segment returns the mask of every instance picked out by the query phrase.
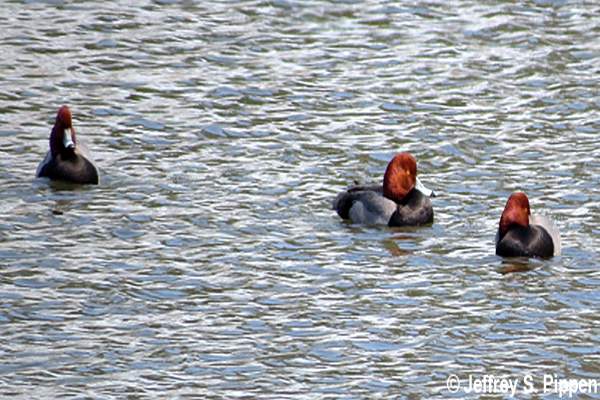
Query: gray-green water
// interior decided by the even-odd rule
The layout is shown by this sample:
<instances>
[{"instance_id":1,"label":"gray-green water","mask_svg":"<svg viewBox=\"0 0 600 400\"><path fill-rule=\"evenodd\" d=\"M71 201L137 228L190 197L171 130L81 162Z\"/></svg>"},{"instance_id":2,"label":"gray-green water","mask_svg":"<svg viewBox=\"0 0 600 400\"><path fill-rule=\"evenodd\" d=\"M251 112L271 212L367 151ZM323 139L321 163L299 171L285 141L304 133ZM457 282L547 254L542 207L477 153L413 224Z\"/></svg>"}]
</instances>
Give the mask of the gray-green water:
<instances>
[{"instance_id":1,"label":"gray-green water","mask_svg":"<svg viewBox=\"0 0 600 400\"><path fill-rule=\"evenodd\" d=\"M487 374L519 380L530 374L539 390L544 373L572 379L600 379L600 274L599 270L600 140L600 5L593 1L457 2L253 1L238 2L144 1L57 1L3 1L0 17L0 397L21 399L84 398L336 399L449 397L445 378L455 373L462 381ZM437 192L435 224L429 228L396 230L348 225L329 209L333 196L354 181L380 181L388 159L399 150L410 150L418 159L422 181ZM515 189L528 192L534 212L551 215L563 234L563 255L549 260L506 262L494 255L493 237L506 197ZM59 105L70 104L79 137L87 141L103 174L101 185L67 189L33 177L46 150L48 135ZM520 386L518 398L535 398ZM530 271L505 274L517 265ZM459 390L456 397L479 397Z\"/></svg>"}]
</instances>

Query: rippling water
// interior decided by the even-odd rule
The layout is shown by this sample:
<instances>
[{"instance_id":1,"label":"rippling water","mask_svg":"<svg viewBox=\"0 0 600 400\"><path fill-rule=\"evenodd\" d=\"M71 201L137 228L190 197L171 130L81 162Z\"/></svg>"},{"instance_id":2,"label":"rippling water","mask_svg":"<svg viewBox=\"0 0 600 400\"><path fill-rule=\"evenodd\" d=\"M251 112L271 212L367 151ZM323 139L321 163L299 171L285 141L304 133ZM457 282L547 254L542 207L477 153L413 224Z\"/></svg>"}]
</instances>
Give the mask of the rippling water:
<instances>
[{"instance_id":1,"label":"rippling water","mask_svg":"<svg viewBox=\"0 0 600 400\"><path fill-rule=\"evenodd\" d=\"M468 376L533 377L538 388L545 373L564 378L600 379L598 312L600 305L599 240L600 170L600 6L594 1L456 2L255 1L211 3L170 0L101 2L95 1L5 1L0 11L0 325L0 398L43 398L411 398L447 397L446 378L455 373L464 383ZM353 182L380 181L388 159L400 149L415 153L423 182L437 192L435 224L421 229L392 229L355 226L342 222L330 208L333 196ZM552 216L563 233L563 255L549 260L504 261L494 255L493 238L506 197L515 189L528 192L534 211ZM100 186L71 187L33 178L59 105L71 105L75 128L94 153L103 177ZM457 397L478 396L458 391ZM520 398L536 397L519 391Z\"/></svg>"}]
</instances>

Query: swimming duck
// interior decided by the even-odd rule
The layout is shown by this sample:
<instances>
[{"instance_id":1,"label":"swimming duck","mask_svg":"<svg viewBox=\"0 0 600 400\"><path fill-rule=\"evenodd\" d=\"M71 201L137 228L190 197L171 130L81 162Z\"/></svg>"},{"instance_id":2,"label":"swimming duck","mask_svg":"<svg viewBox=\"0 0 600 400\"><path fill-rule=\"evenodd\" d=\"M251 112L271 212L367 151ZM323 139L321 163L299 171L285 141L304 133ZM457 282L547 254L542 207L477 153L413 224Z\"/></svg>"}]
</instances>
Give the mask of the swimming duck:
<instances>
[{"instance_id":1,"label":"swimming duck","mask_svg":"<svg viewBox=\"0 0 600 400\"><path fill-rule=\"evenodd\" d=\"M51 132L49 142L50 148L45 157L39 165L36 172L36 177L47 177L53 180L59 180L82 184L99 184L99 173L90 156L86 146L76 138L75 131L72 125L72 117L70 109L65 105L58 110L55 123Z\"/></svg>"},{"instance_id":2,"label":"swimming duck","mask_svg":"<svg viewBox=\"0 0 600 400\"><path fill-rule=\"evenodd\" d=\"M500 219L499 226L496 236L496 255L510 257L550 257L561 254L561 246L560 233L550 219L544 216L531 215L528 197L522 192L515 192L509 197Z\"/></svg>"},{"instance_id":3,"label":"swimming duck","mask_svg":"<svg viewBox=\"0 0 600 400\"><path fill-rule=\"evenodd\" d=\"M423 186L417 177L417 163L415 157L406 151L395 155L389 163L384 174L383 185L354 186L339 194L334 201L333 207L341 218L350 220L355 223L370 224L385 224L391 227L398 226L414 226L432 223L434 214L430 198L434 193Z\"/></svg>"}]
</instances>

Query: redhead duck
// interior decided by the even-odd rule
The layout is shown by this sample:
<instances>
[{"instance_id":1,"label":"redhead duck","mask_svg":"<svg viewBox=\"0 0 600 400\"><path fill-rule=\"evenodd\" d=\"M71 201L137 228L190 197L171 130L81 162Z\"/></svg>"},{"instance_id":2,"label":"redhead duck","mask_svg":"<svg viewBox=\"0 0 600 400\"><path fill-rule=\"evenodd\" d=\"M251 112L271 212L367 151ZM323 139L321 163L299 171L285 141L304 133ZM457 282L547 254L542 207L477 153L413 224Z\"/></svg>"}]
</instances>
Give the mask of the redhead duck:
<instances>
[{"instance_id":1,"label":"redhead duck","mask_svg":"<svg viewBox=\"0 0 600 400\"><path fill-rule=\"evenodd\" d=\"M429 197L434 196L433 192L425 188L417 178L417 161L409 152L403 152L394 156L387 166L383 180L383 185L354 186L339 194L334 201L333 207L341 218L350 220L355 223L374 224L385 224L391 227L396 226L414 226L433 223L433 208Z\"/></svg>"},{"instance_id":2,"label":"redhead duck","mask_svg":"<svg viewBox=\"0 0 600 400\"><path fill-rule=\"evenodd\" d=\"M49 143L50 149L43 160L39 165L36 172L36 177L47 177L53 180L59 180L82 184L98 184L99 180L99 173L97 168L94 164L85 145L76 139L75 131L72 125L72 118L70 109L65 105L58 110L55 123L50 135Z\"/></svg>"},{"instance_id":3,"label":"redhead duck","mask_svg":"<svg viewBox=\"0 0 600 400\"><path fill-rule=\"evenodd\" d=\"M561 250L560 235L558 230L548 218L543 216L531 215L528 197L522 192L515 192L509 197L499 222L499 228L496 237L496 254L505 257L551 257L555 255L560 255Z\"/></svg>"}]
</instances>

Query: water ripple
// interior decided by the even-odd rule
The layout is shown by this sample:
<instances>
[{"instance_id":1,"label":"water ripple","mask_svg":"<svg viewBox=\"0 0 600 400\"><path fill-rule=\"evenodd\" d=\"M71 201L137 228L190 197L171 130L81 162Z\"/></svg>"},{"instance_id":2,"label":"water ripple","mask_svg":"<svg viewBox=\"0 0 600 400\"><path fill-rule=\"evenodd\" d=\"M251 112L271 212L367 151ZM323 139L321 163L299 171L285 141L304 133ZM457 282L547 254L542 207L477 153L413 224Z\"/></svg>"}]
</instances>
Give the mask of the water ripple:
<instances>
[{"instance_id":1,"label":"water ripple","mask_svg":"<svg viewBox=\"0 0 600 400\"><path fill-rule=\"evenodd\" d=\"M450 373L466 379L469 374L540 378L546 373L568 378L596 379L595 351L599 342L593 310L598 307L599 139L597 4L573 1L479 4L471 1L391 4L385 2L257 1L198 3L168 0L102 4L55 1L6 2L1 11L0 105L0 227L2 354L0 396L14 398L166 398L199 396L209 398L397 398L448 397L444 382ZM354 182L380 181L388 159L399 149L416 154L422 180L436 191L434 226L417 229L383 229L343 223L329 207L336 193ZM562 232L563 255L549 260L502 260L494 255L493 238L505 200L513 190L526 190L536 213L552 215ZM92 148L103 178L98 187L76 187L32 178L46 149L55 111L62 103L71 105L78 137Z\"/></svg>"}]
</instances>

